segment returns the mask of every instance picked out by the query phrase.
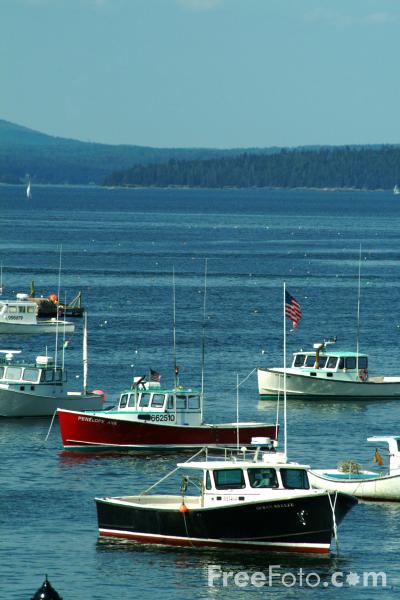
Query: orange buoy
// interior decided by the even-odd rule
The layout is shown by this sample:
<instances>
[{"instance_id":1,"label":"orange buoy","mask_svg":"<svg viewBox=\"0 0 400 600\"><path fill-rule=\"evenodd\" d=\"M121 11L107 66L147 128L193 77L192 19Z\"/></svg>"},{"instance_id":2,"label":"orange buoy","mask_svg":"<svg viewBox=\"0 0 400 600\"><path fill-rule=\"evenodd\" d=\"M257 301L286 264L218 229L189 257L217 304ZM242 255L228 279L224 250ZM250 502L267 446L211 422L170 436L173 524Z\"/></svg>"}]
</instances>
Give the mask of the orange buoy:
<instances>
[{"instance_id":1,"label":"orange buoy","mask_svg":"<svg viewBox=\"0 0 400 600\"><path fill-rule=\"evenodd\" d=\"M179 509L180 512L184 513L188 512L188 510L187 506L183 503L182 503Z\"/></svg>"},{"instance_id":2,"label":"orange buoy","mask_svg":"<svg viewBox=\"0 0 400 600\"><path fill-rule=\"evenodd\" d=\"M93 394L99 395L103 397L103 402L107 401L106 400L106 395L104 391L99 389L97 389L92 391Z\"/></svg>"},{"instance_id":3,"label":"orange buoy","mask_svg":"<svg viewBox=\"0 0 400 600\"><path fill-rule=\"evenodd\" d=\"M58 304L58 296L54 293L53 293L48 296L48 298L49 300L56 304L57 302Z\"/></svg>"}]
</instances>

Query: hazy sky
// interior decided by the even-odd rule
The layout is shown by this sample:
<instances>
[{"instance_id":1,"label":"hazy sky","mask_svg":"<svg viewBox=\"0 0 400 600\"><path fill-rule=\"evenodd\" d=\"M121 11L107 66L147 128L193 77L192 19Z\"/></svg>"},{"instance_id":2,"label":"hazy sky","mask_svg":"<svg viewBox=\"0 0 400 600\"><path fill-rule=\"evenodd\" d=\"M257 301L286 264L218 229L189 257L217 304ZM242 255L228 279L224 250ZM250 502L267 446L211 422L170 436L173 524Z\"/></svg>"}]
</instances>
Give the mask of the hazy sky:
<instances>
[{"instance_id":1,"label":"hazy sky","mask_svg":"<svg viewBox=\"0 0 400 600\"><path fill-rule=\"evenodd\" d=\"M400 0L0 0L0 118L53 135L97 142L135 144L164 147L205 146L210 147L291 146L317 144L400 143Z\"/></svg>"}]
</instances>

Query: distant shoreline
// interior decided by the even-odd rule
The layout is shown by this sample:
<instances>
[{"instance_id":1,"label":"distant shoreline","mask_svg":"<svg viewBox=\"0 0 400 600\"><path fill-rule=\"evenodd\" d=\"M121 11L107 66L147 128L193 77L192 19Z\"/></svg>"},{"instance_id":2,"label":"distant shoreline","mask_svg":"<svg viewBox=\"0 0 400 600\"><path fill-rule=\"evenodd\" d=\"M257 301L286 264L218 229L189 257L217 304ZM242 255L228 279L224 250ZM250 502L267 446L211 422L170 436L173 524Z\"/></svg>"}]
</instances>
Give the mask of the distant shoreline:
<instances>
[{"instance_id":1,"label":"distant shoreline","mask_svg":"<svg viewBox=\"0 0 400 600\"><path fill-rule=\"evenodd\" d=\"M387 189L381 188L375 189L361 188L335 187L331 188L325 187L321 188L315 187L269 187L242 187L232 186L214 187L169 185L171 186L136 186L132 185L114 186L107 186L100 184L87 184L35 183L33 180L32 187L37 188L78 188L99 189L111 191L116 190L206 190L210 191L217 190L231 190L238 191L242 190L253 191L259 191L263 190L270 191L306 191L331 192L367 192L371 193L374 192L384 193L388 192L393 193L392 189ZM10 183L0 182L0 187L17 187L26 188L26 183Z\"/></svg>"}]
</instances>

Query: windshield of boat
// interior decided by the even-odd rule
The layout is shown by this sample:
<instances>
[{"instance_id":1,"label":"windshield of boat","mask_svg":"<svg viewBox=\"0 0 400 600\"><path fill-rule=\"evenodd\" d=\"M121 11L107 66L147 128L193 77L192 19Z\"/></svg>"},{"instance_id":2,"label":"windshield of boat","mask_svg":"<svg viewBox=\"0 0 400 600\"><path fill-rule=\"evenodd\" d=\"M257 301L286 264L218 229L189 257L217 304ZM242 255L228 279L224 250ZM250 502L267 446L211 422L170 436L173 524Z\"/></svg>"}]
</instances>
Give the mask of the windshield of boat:
<instances>
[{"instance_id":1,"label":"windshield of boat","mask_svg":"<svg viewBox=\"0 0 400 600\"><path fill-rule=\"evenodd\" d=\"M242 469L223 469L219 470L216 470L213 472L215 484L216 489L241 489L245 487L245 481L243 471Z\"/></svg>"},{"instance_id":2,"label":"windshield of boat","mask_svg":"<svg viewBox=\"0 0 400 600\"><path fill-rule=\"evenodd\" d=\"M309 484L308 477L307 473L305 469L289 469L281 468L280 470L283 486L287 489L309 489L310 485Z\"/></svg>"},{"instance_id":3,"label":"windshield of boat","mask_svg":"<svg viewBox=\"0 0 400 600\"><path fill-rule=\"evenodd\" d=\"M250 468L247 470L250 484L251 487L262 488L273 488L278 487L278 483L275 469L271 468Z\"/></svg>"},{"instance_id":4,"label":"windshield of boat","mask_svg":"<svg viewBox=\"0 0 400 600\"><path fill-rule=\"evenodd\" d=\"M162 408L164 404L165 396L164 394L158 394L154 393L153 396L151 403L151 406L155 408Z\"/></svg>"},{"instance_id":5,"label":"windshield of boat","mask_svg":"<svg viewBox=\"0 0 400 600\"><path fill-rule=\"evenodd\" d=\"M144 392L140 394L139 405L141 407L148 407L150 402L151 394L148 392Z\"/></svg>"},{"instance_id":6,"label":"windshield of boat","mask_svg":"<svg viewBox=\"0 0 400 600\"><path fill-rule=\"evenodd\" d=\"M334 369L336 366L338 359L338 357L333 356L329 356L327 361L326 368Z\"/></svg>"},{"instance_id":7,"label":"windshield of boat","mask_svg":"<svg viewBox=\"0 0 400 600\"><path fill-rule=\"evenodd\" d=\"M126 406L128 398L128 394L122 394L120 398L119 407L120 408L124 408Z\"/></svg>"},{"instance_id":8,"label":"windshield of boat","mask_svg":"<svg viewBox=\"0 0 400 600\"><path fill-rule=\"evenodd\" d=\"M305 362L305 366L308 367L314 367L315 361L315 354L311 355L308 355Z\"/></svg>"},{"instance_id":9,"label":"windshield of boat","mask_svg":"<svg viewBox=\"0 0 400 600\"><path fill-rule=\"evenodd\" d=\"M293 366L295 367L299 367L303 366L305 358L305 354L296 354L294 358Z\"/></svg>"}]
</instances>

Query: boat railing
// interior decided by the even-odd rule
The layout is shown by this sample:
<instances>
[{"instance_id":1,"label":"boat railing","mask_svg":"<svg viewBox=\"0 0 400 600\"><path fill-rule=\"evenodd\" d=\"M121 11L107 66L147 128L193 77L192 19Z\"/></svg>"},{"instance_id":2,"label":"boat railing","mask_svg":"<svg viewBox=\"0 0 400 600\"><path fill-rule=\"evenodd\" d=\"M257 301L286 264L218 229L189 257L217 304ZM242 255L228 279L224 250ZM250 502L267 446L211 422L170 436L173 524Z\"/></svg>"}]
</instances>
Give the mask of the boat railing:
<instances>
[{"instance_id":1,"label":"boat railing","mask_svg":"<svg viewBox=\"0 0 400 600\"><path fill-rule=\"evenodd\" d=\"M147 488L140 493L139 497L146 495L153 489L170 477L179 470L182 466L177 466L163 477ZM195 458L204 453L207 461L208 459L208 447L203 447L196 453L184 462L183 464L191 462Z\"/></svg>"}]
</instances>

